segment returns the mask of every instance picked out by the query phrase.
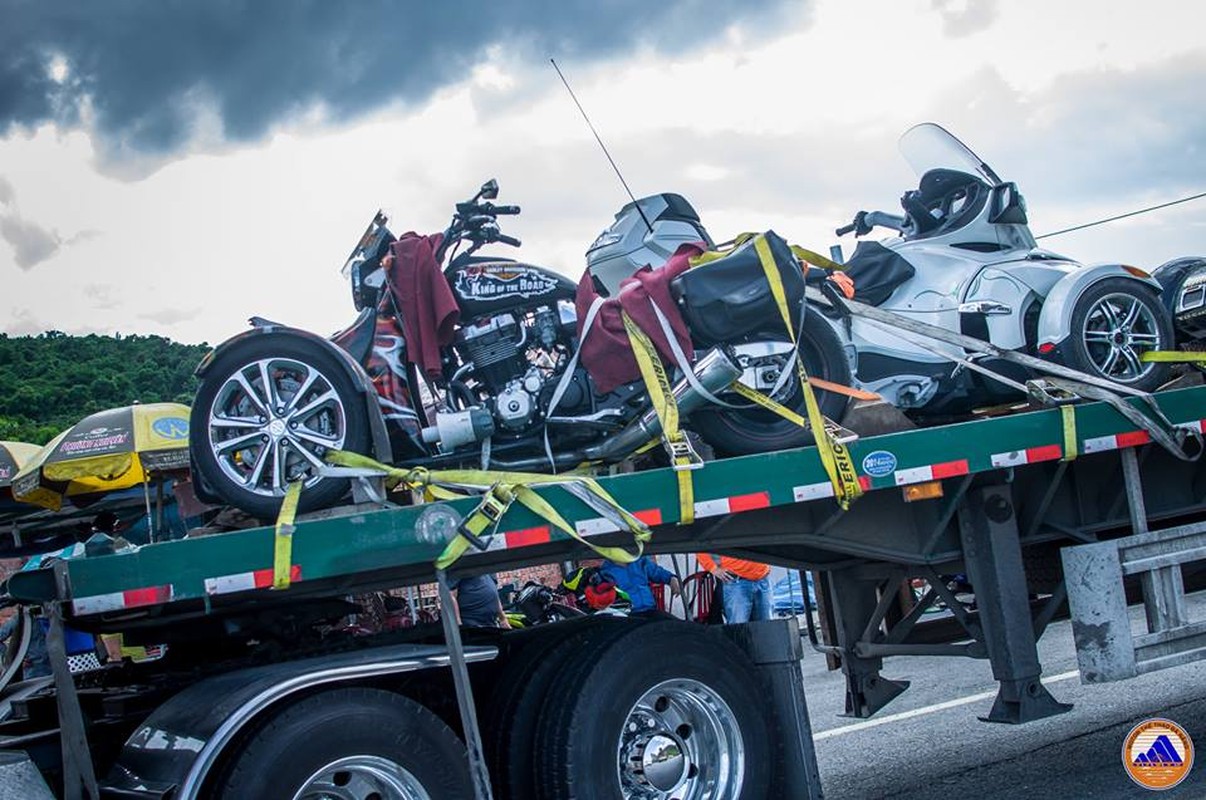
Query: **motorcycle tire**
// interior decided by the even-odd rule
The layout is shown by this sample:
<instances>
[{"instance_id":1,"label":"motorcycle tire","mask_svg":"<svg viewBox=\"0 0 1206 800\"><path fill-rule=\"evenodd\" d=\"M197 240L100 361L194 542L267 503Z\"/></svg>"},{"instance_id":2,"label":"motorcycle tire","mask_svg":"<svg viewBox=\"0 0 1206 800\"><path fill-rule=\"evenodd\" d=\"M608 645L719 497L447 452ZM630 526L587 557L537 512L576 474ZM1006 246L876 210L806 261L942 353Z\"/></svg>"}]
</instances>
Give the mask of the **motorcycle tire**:
<instances>
[{"instance_id":1,"label":"motorcycle tire","mask_svg":"<svg viewBox=\"0 0 1206 800\"><path fill-rule=\"evenodd\" d=\"M1057 360L1067 366L1098 377L1103 377L1141 391L1152 392L1167 381L1171 367L1167 363L1139 362L1142 351L1174 349L1174 330L1172 320L1153 289L1137 281L1124 278L1110 278L1090 286L1077 300L1071 316L1070 334L1057 351ZM1144 336L1144 341L1133 341L1131 336Z\"/></svg>"},{"instance_id":2,"label":"motorcycle tire","mask_svg":"<svg viewBox=\"0 0 1206 800\"><path fill-rule=\"evenodd\" d=\"M743 407L733 409L712 405L691 415L692 428L721 456L737 456L806 446L813 443L813 436L808 430L729 391L720 398ZM806 314L800 334L799 349L808 376L847 386L852 384L850 365L840 340L830 325L817 312ZM813 387L822 414L836 422L841 422L849 404L849 396ZM807 417L805 399L797 376L793 374L773 399L802 416ZM759 331L743 338L742 342L790 342L782 329L773 331Z\"/></svg>"},{"instance_id":3,"label":"motorcycle tire","mask_svg":"<svg viewBox=\"0 0 1206 800\"><path fill-rule=\"evenodd\" d=\"M193 468L204 488L225 503L266 521L277 517L289 480L305 479L297 511L307 512L335 505L349 490L349 479L320 478L315 471L327 449L338 449L369 453L370 431L363 397L336 357L311 343L289 336L264 336L248 340L220 356L204 376L193 403L190 424L190 455ZM271 408L264 407L264 383L271 383ZM231 447L231 441L245 441L245 448Z\"/></svg>"}]
</instances>

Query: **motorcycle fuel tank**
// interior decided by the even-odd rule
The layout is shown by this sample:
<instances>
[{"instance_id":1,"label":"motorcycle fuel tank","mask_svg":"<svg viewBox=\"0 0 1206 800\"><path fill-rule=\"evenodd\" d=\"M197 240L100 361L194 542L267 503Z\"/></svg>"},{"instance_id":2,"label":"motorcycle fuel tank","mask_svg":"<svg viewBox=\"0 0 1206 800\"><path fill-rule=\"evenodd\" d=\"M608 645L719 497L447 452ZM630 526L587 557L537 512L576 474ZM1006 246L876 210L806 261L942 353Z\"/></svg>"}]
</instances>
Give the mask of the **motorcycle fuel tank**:
<instances>
[{"instance_id":1,"label":"motorcycle fuel tank","mask_svg":"<svg viewBox=\"0 0 1206 800\"><path fill-rule=\"evenodd\" d=\"M541 267L515 262L490 259L453 265L446 274L464 318L470 318L544 304L555 304L557 300L573 300L576 294L576 284L564 276Z\"/></svg>"}]
</instances>

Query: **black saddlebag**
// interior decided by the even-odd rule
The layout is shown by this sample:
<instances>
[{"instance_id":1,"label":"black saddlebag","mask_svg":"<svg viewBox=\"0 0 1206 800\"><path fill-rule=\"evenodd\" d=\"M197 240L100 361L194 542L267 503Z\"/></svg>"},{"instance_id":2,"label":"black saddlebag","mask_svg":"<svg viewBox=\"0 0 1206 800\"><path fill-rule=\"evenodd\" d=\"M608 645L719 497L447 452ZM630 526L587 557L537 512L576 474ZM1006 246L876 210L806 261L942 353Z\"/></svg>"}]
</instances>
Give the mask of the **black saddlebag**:
<instances>
[{"instance_id":1,"label":"black saddlebag","mask_svg":"<svg viewBox=\"0 0 1206 800\"><path fill-rule=\"evenodd\" d=\"M787 242L771 230L745 240L726 253L708 252L702 261L673 280L670 290L681 310L697 346L707 347L724 342L731 342L750 333L783 330L783 320L756 248L757 239L765 239L774 261L774 267L781 280L794 325L798 327L802 311L805 286L804 272Z\"/></svg>"}]
</instances>

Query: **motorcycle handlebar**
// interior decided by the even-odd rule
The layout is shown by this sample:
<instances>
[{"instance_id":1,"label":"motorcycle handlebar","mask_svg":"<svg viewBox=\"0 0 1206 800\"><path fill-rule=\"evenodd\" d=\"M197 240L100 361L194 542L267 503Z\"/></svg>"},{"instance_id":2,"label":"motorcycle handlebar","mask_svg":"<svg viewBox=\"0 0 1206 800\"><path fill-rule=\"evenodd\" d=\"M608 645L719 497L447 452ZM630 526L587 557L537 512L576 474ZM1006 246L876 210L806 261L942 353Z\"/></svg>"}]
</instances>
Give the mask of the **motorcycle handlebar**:
<instances>
[{"instance_id":1,"label":"motorcycle handlebar","mask_svg":"<svg viewBox=\"0 0 1206 800\"><path fill-rule=\"evenodd\" d=\"M871 232L874 227L879 226L890 228L903 233L905 225L905 218L901 216L879 211L866 212L861 211L856 214L852 223L835 230L835 234L840 237L852 232L861 237Z\"/></svg>"},{"instance_id":2,"label":"motorcycle handlebar","mask_svg":"<svg viewBox=\"0 0 1206 800\"><path fill-rule=\"evenodd\" d=\"M516 205L497 205L499 206L494 206L489 210L496 215L518 215L521 211L520 206Z\"/></svg>"},{"instance_id":3,"label":"motorcycle handlebar","mask_svg":"<svg viewBox=\"0 0 1206 800\"><path fill-rule=\"evenodd\" d=\"M522 244L520 239L499 233L495 238L498 242L519 248Z\"/></svg>"}]
</instances>

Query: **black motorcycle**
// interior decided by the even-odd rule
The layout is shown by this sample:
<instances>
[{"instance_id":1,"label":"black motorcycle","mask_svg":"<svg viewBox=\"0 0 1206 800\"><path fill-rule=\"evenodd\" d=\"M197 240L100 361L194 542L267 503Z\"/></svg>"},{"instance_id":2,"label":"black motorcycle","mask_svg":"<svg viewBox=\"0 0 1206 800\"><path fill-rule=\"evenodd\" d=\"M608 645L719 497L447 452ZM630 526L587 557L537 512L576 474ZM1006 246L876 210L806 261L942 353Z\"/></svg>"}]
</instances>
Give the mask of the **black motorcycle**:
<instances>
[{"instance_id":1,"label":"black motorcycle","mask_svg":"<svg viewBox=\"0 0 1206 800\"><path fill-rule=\"evenodd\" d=\"M349 489L348 479L323 473L327 451L356 451L390 464L548 471L622 461L663 432L642 380L635 380L602 394L576 357L580 333L575 304L577 284L546 268L476 253L485 244L521 245L500 231L498 217L520 213L519 206L494 205L499 186L491 179L472 199L457 204L451 223L441 236L403 238L408 247L431 247L442 290L426 277L393 269L396 238L379 211L343 266L359 316L351 326L329 338L255 317L251 329L222 343L199 365L200 386L192 406L190 450L199 495L266 519L276 515L288 484L302 479L301 511L334 505ZM802 443L797 426L747 402L713 406L708 396L736 397L725 390L752 368L739 348L777 315L749 314L751 302L766 302L765 275L757 267L745 273L699 268L676 279L676 299L689 324L692 296L707 296L709 335L692 337L697 347L688 376L680 368L671 374L673 392L685 428L698 411L698 436L727 453L780 449ZM440 336L434 364L416 369L415 328L425 320L408 318L403 308L430 319L426 337ZM795 378L774 381L777 401L804 414L803 394ZM817 377L849 382L811 360L808 348L799 349L806 368ZM455 301L454 314L433 306L430 298L450 288ZM724 340L717 341L715 326L724 319L747 321L727 324ZM709 442L709 428L723 429L723 444ZM794 312L805 323L801 287ZM792 355L783 355L780 369L790 369ZM691 292L677 284L690 274ZM804 283L800 276L787 275L793 285ZM760 373L776 366L758 362Z\"/></svg>"}]
</instances>

